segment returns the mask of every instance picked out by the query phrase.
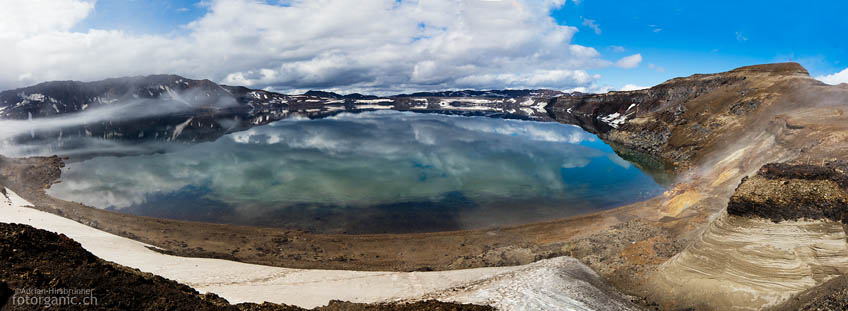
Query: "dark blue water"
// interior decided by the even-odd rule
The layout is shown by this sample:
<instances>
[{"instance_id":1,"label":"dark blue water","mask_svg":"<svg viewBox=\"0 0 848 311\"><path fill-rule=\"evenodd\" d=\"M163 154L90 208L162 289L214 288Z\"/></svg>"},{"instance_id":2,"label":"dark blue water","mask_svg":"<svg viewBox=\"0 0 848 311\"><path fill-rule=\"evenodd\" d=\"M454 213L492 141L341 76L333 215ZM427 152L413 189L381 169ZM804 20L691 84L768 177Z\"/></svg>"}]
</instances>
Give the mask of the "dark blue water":
<instances>
[{"instance_id":1,"label":"dark blue water","mask_svg":"<svg viewBox=\"0 0 848 311\"><path fill-rule=\"evenodd\" d=\"M49 193L61 198L132 214L188 220L294 228L318 232L368 233L441 231L509 225L547 220L606 209L646 199L664 190L649 176L615 154L612 149L593 135L573 126L555 123L381 111L357 114L343 114L320 120L286 120L225 136L213 142L170 146L167 153L97 157L72 164L63 172L62 183L53 186Z\"/></svg>"}]
</instances>

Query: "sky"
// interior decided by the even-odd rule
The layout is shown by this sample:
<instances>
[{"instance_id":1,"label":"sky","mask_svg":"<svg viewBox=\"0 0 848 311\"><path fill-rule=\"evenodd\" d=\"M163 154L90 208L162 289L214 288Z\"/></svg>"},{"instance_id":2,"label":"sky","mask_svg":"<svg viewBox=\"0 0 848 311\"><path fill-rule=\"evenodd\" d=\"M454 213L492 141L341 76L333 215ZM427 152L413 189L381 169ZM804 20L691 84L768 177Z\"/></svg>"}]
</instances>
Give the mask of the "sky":
<instances>
[{"instance_id":1,"label":"sky","mask_svg":"<svg viewBox=\"0 0 848 311\"><path fill-rule=\"evenodd\" d=\"M50 80L96 80L113 77L165 73L293 94L311 89L349 93L356 92L382 95L425 90L460 89L546 88L569 91L600 92L650 87L673 77L724 71L746 65L791 61L799 62L816 78L830 84L848 83L848 41L843 38L848 28L847 1L817 1L807 4L795 1L613 1L589 0L243 0L0 0L0 89L12 89Z\"/></svg>"}]
</instances>

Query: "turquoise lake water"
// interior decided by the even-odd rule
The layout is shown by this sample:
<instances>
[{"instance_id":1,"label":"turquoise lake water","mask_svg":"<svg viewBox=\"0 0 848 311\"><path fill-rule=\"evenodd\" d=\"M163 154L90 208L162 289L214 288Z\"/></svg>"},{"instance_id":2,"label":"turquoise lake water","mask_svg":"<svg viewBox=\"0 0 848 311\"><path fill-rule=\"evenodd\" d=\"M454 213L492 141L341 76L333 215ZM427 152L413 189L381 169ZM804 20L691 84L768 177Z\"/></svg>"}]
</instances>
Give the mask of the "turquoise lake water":
<instances>
[{"instance_id":1,"label":"turquoise lake water","mask_svg":"<svg viewBox=\"0 0 848 311\"><path fill-rule=\"evenodd\" d=\"M355 114L345 113L322 119L289 119L227 135L212 142L156 146L168 152L100 156L69 163L60 181L49 190L50 195L96 207L140 215L187 220L292 228L318 232L347 233L386 233L419 232L484 228L548 220L606 209L650 198L664 191L654 179L614 153L612 149L595 136L575 126L553 123L474 117L381 111Z\"/></svg>"}]
</instances>

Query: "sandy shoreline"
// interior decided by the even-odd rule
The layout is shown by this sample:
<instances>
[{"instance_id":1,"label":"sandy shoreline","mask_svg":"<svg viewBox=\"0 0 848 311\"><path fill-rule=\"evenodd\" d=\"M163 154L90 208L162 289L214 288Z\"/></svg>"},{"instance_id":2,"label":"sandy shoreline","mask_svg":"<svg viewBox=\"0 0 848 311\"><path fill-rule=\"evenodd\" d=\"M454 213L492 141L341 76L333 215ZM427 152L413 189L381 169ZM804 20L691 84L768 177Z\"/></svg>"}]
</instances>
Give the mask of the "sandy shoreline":
<instances>
[{"instance_id":1,"label":"sandy shoreline","mask_svg":"<svg viewBox=\"0 0 848 311\"><path fill-rule=\"evenodd\" d=\"M265 302L280 303L310 308L327 304L332 299L366 303L419 300L436 298L440 300L467 303L485 303L505 309L512 309L532 302L541 307L568 306L575 310L596 310L602 306L611 306L623 311L632 307L628 302L624 302L619 294L606 287L596 274L573 258L562 257L522 266L484 268L431 272L367 272L359 271L292 269L249 264L219 259L193 258L166 255L150 250L149 245L98 230L63 217L29 208L31 204L7 188L7 197L0 197L0 222L24 224L65 235L81 243L84 248L102 259L174 280L189 285L202 292L212 292L234 303L248 302L259 303ZM507 290L513 295L501 295ZM565 277L558 275L561 270Z\"/></svg>"}]
</instances>

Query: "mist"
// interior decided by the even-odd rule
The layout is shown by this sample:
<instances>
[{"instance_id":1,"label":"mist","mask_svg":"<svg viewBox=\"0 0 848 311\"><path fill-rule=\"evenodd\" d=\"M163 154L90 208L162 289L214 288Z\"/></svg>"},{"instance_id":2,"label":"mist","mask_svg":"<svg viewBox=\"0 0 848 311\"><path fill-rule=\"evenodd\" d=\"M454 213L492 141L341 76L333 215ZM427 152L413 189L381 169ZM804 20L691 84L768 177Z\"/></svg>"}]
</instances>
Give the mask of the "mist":
<instances>
[{"instance_id":1,"label":"mist","mask_svg":"<svg viewBox=\"0 0 848 311\"><path fill-rule=\"evenodd\" d=\"M201 111L214 112L226 108L238 107L236 99L230 95L214 94L210 96L208 91L200 88L191 88L180 92L169 89L158 97L154 99L140 98L132 98L128 95L115 103L103 105L75 113L68 113L53 117L34 118L30 112L27 120L3 119L0 123L0 144L3 148L0 153L7 155L23 155L32 154L34 150L45 146L45 142L40 142L36 144L14 142L15 138L35 138L38 133L52 133L58 135L58 144L68 140L76 136L82 136L72 131L81 131L83 127L95 125L107 124L111 125L129 121L149 119L154 120L164 117L178 117L183 114L187 120ZM107 143L99 142L99 146Z\"/></svg>"}]
</instances>

